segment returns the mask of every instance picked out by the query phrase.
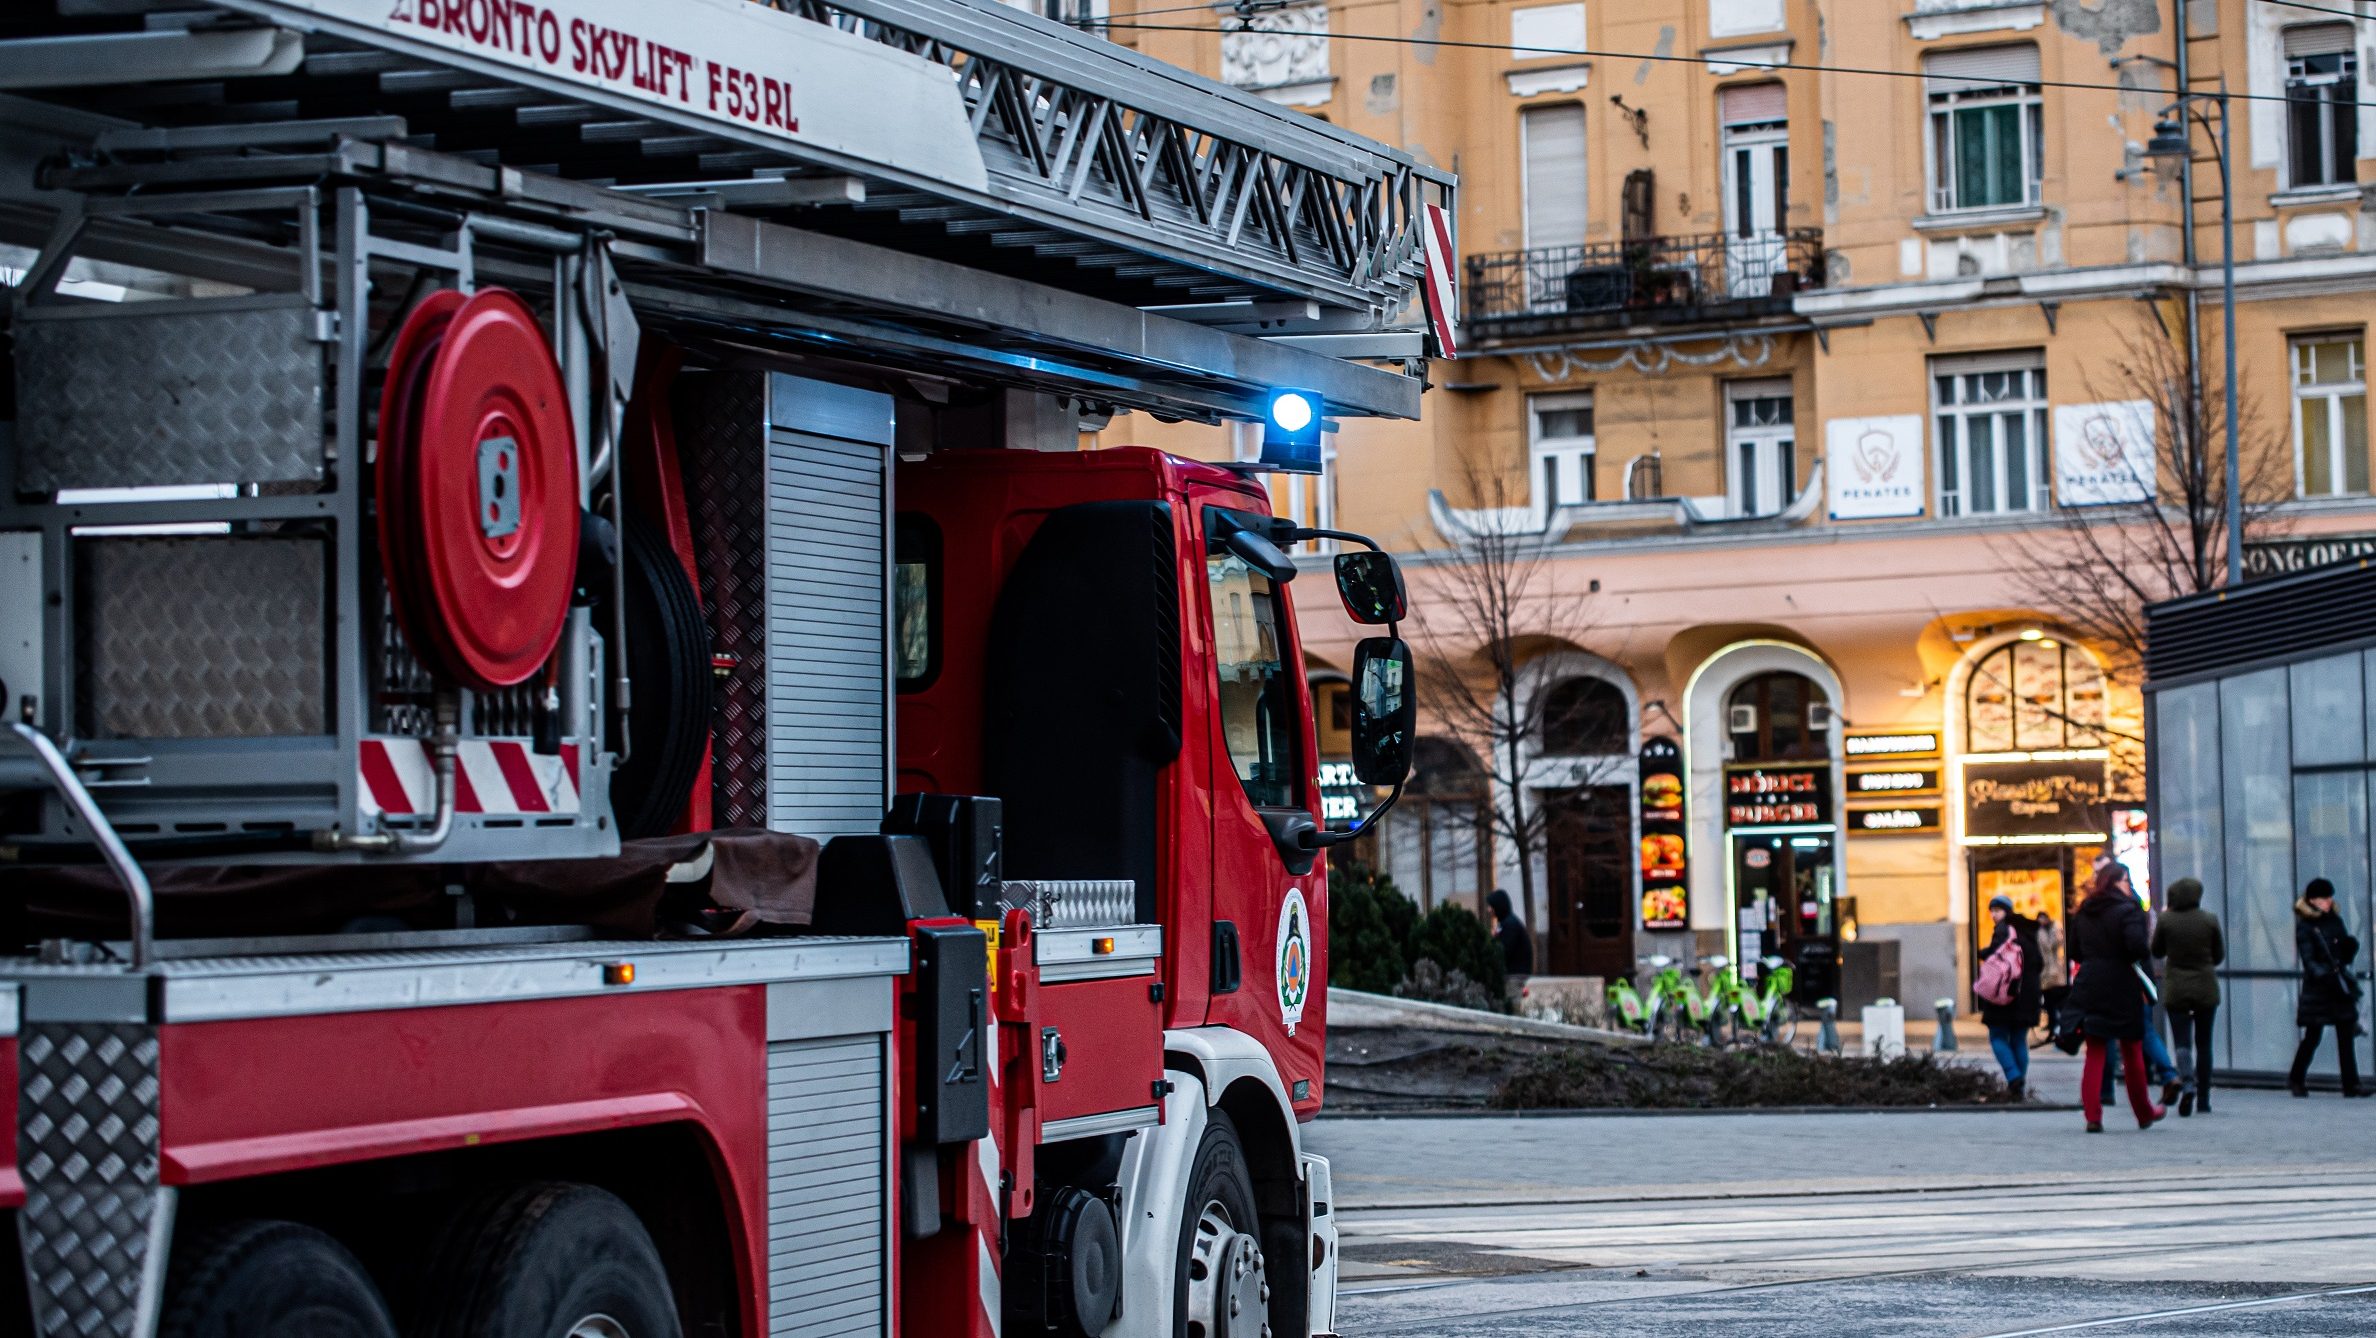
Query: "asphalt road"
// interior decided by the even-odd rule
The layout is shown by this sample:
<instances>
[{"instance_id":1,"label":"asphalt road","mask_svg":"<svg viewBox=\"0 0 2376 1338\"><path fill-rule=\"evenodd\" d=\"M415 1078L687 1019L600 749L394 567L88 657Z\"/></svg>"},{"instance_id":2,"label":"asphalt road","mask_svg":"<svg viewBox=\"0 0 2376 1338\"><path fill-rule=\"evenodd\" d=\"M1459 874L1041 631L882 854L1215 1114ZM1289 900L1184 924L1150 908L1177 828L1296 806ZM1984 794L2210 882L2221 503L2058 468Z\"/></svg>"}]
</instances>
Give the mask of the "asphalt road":
<instances>
[{"instance_id":1,"label":"asphalt road","mask_svg":"<svg viewBox=\"0 0 2376 1338\"><path fill-rule=\"evenodd\" d=\"M2076 1111L2024 1111L1321 1120L1308 1133L1335 1166L1343 1272L1340 1333L1549 1338L1638 1334L1944 1338L2074 1333L2113 1335L2361 1335L2376 1333L2376 1101L2293 1100L2281 1092L2221 1092L2216 1113L2138 1131L2125 1115L2108 1115L2106 1135L2084 1135ZM2071 1099L2076 1065L2050 1062L2032 1075L2050 1099Z\"/></svg>"}]
</instances>

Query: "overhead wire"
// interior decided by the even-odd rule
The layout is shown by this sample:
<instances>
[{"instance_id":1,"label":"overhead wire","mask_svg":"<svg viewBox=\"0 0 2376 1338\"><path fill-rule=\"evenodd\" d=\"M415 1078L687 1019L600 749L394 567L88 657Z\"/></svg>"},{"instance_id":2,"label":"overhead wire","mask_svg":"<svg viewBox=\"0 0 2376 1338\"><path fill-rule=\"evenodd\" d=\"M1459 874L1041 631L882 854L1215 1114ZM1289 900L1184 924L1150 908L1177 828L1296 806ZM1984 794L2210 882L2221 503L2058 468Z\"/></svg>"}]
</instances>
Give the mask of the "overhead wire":
<instances>
[{"instance_id":1,"label":"overhead wire","mask_svg":"<svg viewBox=\"0 0 2376 1338\"><path fill-rule=\"evenodd\" d=\"M1682 55L1654 52L1632 52L1580 47L1544 47L1525 44L1333 32L1324 35L1332 40L1451 49L1503 52L1524 59L1558 56L1589 59L1694 65L1729 64L1741 69L1922 80L1933 83L1952 81L1986 88L2014 82L2033 88L2179 96L2172 90L2141 88L2115 83L2064 79L2010 80L1994 75L1970 75L1803 62L1727 59L1723 52ZM1261 30L1178 24L1149 24L1110 19L1092 22L1095 27L1108 31L1166 32L1204 35ZM2237 102L2291 103L2298 100L2283 94L2224 91L2217 94L2195 93L2195 98L2215 97ZM2376 106L2372 103L2322 99L2322 106Z\"/></svg>"}]
</instances>

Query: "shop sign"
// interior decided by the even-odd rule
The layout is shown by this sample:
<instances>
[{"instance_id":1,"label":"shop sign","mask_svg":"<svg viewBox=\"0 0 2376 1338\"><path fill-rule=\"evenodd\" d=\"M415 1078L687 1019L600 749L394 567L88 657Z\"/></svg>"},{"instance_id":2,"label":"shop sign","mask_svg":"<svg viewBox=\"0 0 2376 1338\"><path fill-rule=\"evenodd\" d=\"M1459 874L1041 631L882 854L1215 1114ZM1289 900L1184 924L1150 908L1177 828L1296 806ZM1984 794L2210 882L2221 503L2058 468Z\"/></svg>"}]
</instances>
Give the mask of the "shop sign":
<instances>
[{"instance_id":1,"label":"shop sign","mask_svg":"<svg viewBox=\"0 0 2376 1338\"><path fill-rule=\"evenodd\" d=\"M1640 830L1641 911L1643 928L1653 930L1687 928L1689 923L1686 793L1682 752L1673 738L1657 737L1646 740L1640 754Z\"/></svg>"},{"instance_id":2,"label":"shop sign","mask_svg":"<svg viewBox=\"0 0 2376 1338\"><path fill-rule=\"evenodd\" d=\"M2244 546L2244 579L2251 580L2292 574L2318 567L2376 556L2376 533L2357 533L2249 541Z\"/></svg>"},{"instance_id":3,"label":"shop sign","mask_svg":"<svg viewBox=\"0 0 2376 1338\"><path fill-rule=\"evenodd\" d=\"M1932 757L1938 756L1941 750L1941 732L1935 729L1924 728L1852 732L1845 737L1844 750L1847 757L1854 760L1871 760Z\"/></svg>"},{"instance_id":4,"label":"shop sign","mask_svg":"<svg viewBox=\"0 0 2376 1338\"><path fill-rule=\"evenodd\" d=\"M1924 511L1925 476L1923 444L1924 422L1919 414L1882 417L1830 419L1826 424L1826 465L1831 519L1866 519L1921 516Z\"/></svg>"},{"instance_id":5,"label":"shop sign","mask_svg":"<svg viewBox=\"0 0 2376 1338\"><path fill-rule=\"evenodd\" d=\"M1852 811L1847 826L1851 833L1874 834L1915 834L1936 833L1941 829L1942 809L1939 804L1871 808Z\"/></svg>"},{"instance_id":6,"label":"shop sign","mask_svg":"<svg viewBox=\"0 0 2376 1338\"><path fill-rule=\"evenodd\" d=\"M2055 499L2063 506L2074 507L2146 502L2152 498L2156 481L2155 414L2151 400L2126 401L2056 406L2054 412Z\"/></svg>"},{"instance_id":7,"label":"shop sign","mask_svg":"<svg viewBox=\"0 0 2376 1338\"><path fill-rule=\"evenodd\" d=\"M1351 761L1322 762L1319 775L1323 824L1331 828L1344 829L1352 827L1364 819L1376 802L1376 790L1358 780Z\"/></svg>"},{"instance_id":8,"label":"shop sign","mask_svg":"<svg viewBox=\"0 0 2376 1338\"><path fill-rule=\"evenodd\" d=\"M1936 793L1940 788L1941 770L1936 766L1857 771L1850 774L1847 781L1850 797L1857 798Z\"/></svg>"},{"instance_id":9,"label":"shop sign","mask_svg":"<svg viewBox=\"0 0 2376 1338\"><path fill-rule=\"evenodd\" d=\"M2099 833L2105 831L2106 765L2100 758L2045 761L1967 762L1963 775L1967 836L1983 840Z\"/></svg>"},{"instance_id":10,"label":"shop sign","mask_svg":"<svg viewBox=\"0 0 2376 1338\"><path fill-rule=\"evenodd\" d=\"M1726 825L1730 828L1825 825L1831 823L1832 805L1830 766L1825 762L1802 765L1733 767L1726 770Z\"/></svg>"}]
</instances>

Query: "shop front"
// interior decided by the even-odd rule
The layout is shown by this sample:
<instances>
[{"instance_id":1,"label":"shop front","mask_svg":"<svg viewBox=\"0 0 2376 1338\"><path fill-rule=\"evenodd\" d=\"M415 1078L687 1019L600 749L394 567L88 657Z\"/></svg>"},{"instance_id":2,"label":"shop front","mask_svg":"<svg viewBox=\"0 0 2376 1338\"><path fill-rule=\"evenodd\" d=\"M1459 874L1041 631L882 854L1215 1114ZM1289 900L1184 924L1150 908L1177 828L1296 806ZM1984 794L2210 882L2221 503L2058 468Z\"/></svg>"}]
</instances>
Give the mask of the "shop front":
<instances>
[{"instance_id":1,"label":"shop front","mask_svg":"<svg viewBox=\"0 0 2376 1338\"><path fill-rule=\"evenodd\" d=\"M1962 759L1963 839L1970 893L1968 952L1974 969L1994 930L1986 908L1999 895L2011 899L2016 914L2051 922L2059 931L2092 877L2094 862L2108 848L2110 819L2106 804L2108 751L2098 748L2035 754L1970 755Z\"/></svg>"},{"instance_id":2,"label":"shop front","mask_svg":"<svg viewBox=\"0 0 2376 1338\"><path fill-rule=\"evenodd\" d=\"M1762 960L1771 957L1790 964L1794 973L1794 995L1803 1003L1837 993L1839 976L1839 835L1834 816L1832 768L1828 762L1733 765L1725 770L1725 824L1734 954L1746 979L1762 973Z\"/></svg>"}]
</instances>

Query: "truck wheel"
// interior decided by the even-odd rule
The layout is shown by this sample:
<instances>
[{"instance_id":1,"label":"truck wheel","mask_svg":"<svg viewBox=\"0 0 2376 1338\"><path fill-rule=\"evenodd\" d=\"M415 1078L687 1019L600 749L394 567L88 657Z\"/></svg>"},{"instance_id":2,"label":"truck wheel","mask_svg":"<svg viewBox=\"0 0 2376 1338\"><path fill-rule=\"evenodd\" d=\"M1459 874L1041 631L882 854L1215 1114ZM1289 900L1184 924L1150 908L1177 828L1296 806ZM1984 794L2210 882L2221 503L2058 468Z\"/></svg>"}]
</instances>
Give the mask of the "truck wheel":
<instances>
[{"instance_id":1,"label":"truck wheel","mask_svg":"<svg viewBox=\"0 0 2376 1338\"><path fill-rule=\"evenodd\" d=\"M1269 1338L1267 1317L1270 1295L1251 1178L1234 1125L1226 1113L1216 1108L1201 1139L1188 1181L1175 1277L1176 1314L1175 1333L1180 1338Z\"/></svg>"},{"instance_id":2,"label":"truck wheel","mask_svg":"<svg viewBox=\"0 0 2376 1338\"><path fill-rule=\"evenodd\" d=\"M356 1259L335 1239L313 1228L282 1221L245 1221L204 1230L181 1243L171 1259L159 1338L396 1338L393 1323L373 1281Z\"/></svg>"},{"instance_id":3,"label":"truck wheel","mask_svg":"<svg viewBox=\"0 0 2376 1338\"><path fill-rule=\"evenodd\" d=\"M420 1338L682 1338L677 1311L662 1261L638 1216L614 1194L591 1186L543 1182L517 1187L467 1207L451 1221L435 1247L421 1290Z\"/></svg>"}]
</instances>

